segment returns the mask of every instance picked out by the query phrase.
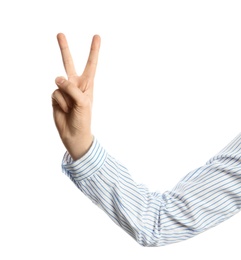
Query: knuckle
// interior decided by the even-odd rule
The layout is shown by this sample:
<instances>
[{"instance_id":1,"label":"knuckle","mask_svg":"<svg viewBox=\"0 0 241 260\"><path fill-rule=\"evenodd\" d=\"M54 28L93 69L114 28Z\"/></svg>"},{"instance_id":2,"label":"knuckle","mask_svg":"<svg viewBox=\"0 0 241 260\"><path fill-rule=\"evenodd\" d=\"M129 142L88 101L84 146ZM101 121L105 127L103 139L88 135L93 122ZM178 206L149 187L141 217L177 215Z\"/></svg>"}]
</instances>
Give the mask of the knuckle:
<instances>
[{"instance_id":1,"label":"knuckle","mask_svg":"<svg viewBox=\"0 0 241 260\"><path fill-rule=\"evenodd\" d=\"M60 91L57 89L52 93L52 98L56 98L59 94Z\"/></svg>"},{"instance_id":2,"label":"knuckle","mask_svg":"<svg viewBox=\"0 0 241 260\"><path fill-rule=\"evenodd\" d=\"M53 93L53 95L58 95L56 94L60 93L59 89L55 89Z\"/></svg>"}]
</instances>

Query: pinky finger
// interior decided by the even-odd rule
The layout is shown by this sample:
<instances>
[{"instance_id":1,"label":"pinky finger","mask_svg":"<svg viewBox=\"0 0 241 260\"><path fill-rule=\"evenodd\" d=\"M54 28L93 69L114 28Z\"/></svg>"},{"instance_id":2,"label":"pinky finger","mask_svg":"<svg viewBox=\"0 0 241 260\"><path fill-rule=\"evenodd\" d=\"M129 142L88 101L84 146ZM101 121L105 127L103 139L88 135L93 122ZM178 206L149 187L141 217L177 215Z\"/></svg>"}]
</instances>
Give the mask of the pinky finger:
<instances>
[{"instance_id":1,"label":"pinky finger","mask_svg":"<svg viewBox=\"0 0 241 260\"><path fill-rule=\"evenodd\" d=\"M70 112L69 111L69 108L66 101L61 92L58 88L57 90L54 91L52 95L52 103L53 107L58 106L66 113Z\"/></svg>"}]
</instances>

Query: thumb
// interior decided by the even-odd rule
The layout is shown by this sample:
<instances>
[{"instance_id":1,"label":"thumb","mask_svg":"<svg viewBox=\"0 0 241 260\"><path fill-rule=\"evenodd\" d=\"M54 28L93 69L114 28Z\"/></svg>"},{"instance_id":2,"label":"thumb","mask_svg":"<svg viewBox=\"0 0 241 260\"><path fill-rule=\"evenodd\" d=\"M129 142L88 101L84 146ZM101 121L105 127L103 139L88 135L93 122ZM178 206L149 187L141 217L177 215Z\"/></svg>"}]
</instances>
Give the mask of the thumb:
<instances>
[{"instance_id":1,"label":"thumb","mask_svg":"<svg viewBox=\"0 0 241 260\"><path fill-rule=\"evenodd\" d=\"M55 81L55 82L61 91L62 91L66 94L70 96L77 105L81 105L83 100L83 94L81 90L71 82L67 80L63 77L57 77Z\"/></svg>"}]
</instances>

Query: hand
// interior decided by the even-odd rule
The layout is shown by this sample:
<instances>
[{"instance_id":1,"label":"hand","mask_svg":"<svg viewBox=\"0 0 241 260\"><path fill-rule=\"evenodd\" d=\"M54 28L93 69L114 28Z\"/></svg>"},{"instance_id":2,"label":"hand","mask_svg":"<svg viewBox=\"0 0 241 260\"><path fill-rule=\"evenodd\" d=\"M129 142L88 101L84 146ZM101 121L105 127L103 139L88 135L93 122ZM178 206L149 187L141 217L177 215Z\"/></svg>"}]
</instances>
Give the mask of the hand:
<instances>
[{"instance_id":1,"label":"hand","mask_svg":"<svg viewBox=\"0 0 241 260\"><path fill-rule=\"evenodd\" d=\"M68 80L63 77L58 77L55 81L58 87L52 94L52 100L54 120L60 136L63 143L73 159L76 160L83 156L88 150L92 144L93 138L91 131L91 120L93 97L94 80L98 59L98 55L100 47L100 37L96 34L92 40L90 51L87 63L81 76L77 75L68 45L65 35L60 32L57 36L58 43L60 48L64 66L68 79Z\"/></svg>"}]
</instances>

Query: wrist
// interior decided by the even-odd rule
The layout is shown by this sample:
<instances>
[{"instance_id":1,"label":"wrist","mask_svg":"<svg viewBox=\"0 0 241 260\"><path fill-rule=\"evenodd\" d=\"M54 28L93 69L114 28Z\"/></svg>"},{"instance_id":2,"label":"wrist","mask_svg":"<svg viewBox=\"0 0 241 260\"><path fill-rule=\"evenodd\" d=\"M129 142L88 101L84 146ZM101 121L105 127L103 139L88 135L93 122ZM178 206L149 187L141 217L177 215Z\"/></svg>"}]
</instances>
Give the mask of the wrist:
<instances>
[{"instance_id":1,"label":"wrist","mask_svg":"<svg viewBox=\"0 0 241 260\"><path fill-rule=\"evenodd\" d=\"M71 140L63 140L64 145L74 161L79 159L87 153L91 146L94 138L92 134L88 134L84 135L79 136L81 137L75 138L71 138Z\"/></svg>"}]
</instances>

